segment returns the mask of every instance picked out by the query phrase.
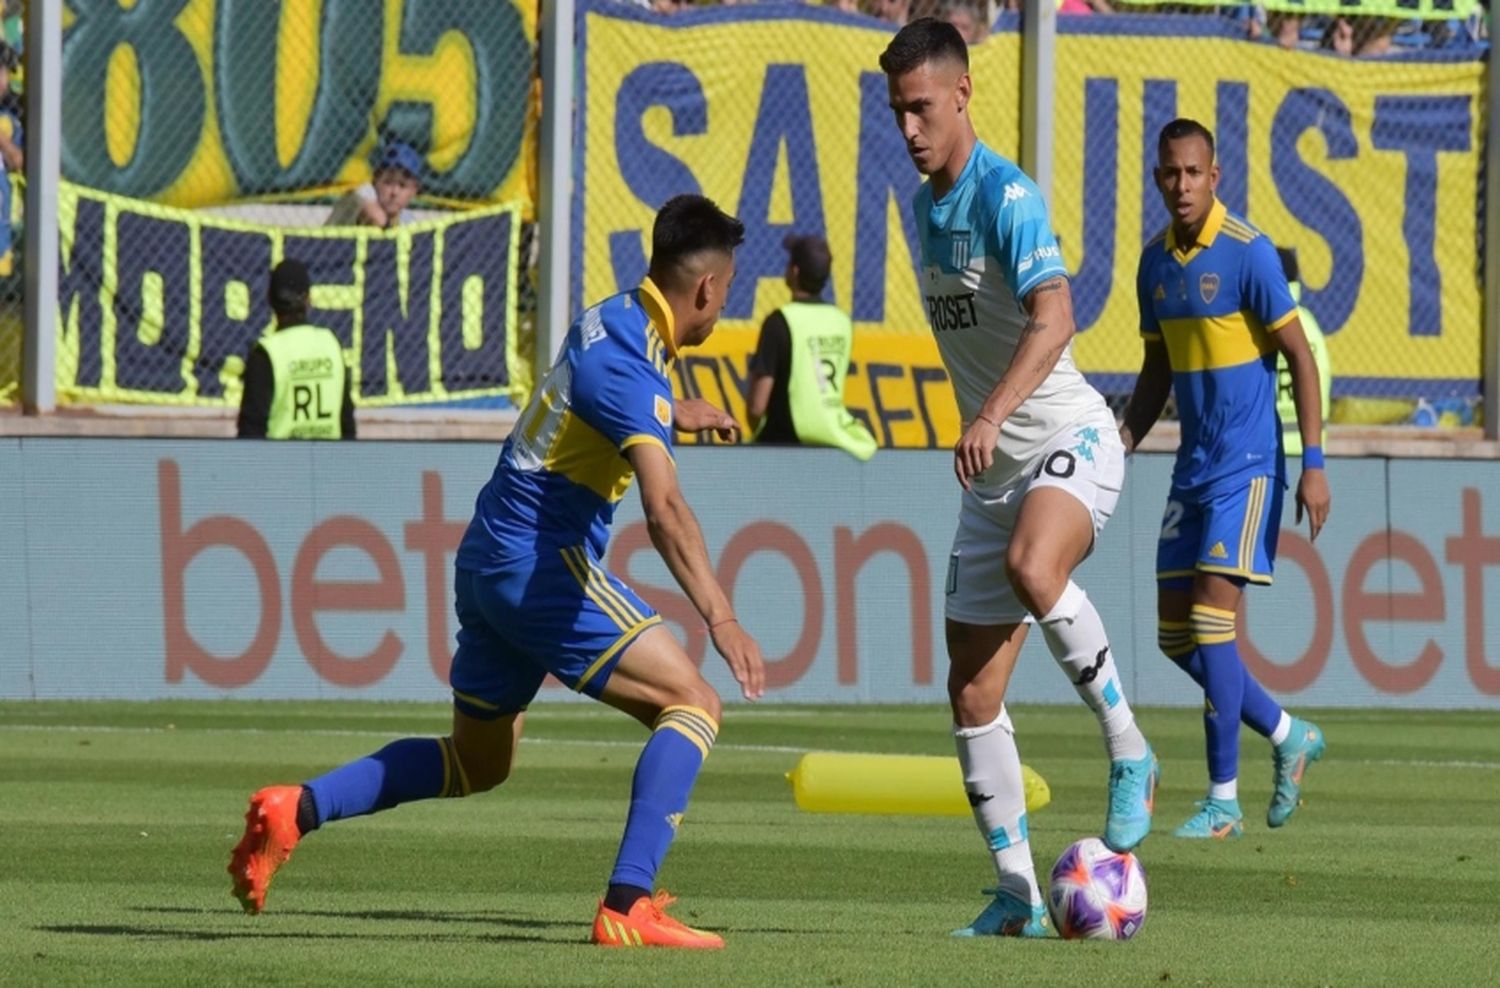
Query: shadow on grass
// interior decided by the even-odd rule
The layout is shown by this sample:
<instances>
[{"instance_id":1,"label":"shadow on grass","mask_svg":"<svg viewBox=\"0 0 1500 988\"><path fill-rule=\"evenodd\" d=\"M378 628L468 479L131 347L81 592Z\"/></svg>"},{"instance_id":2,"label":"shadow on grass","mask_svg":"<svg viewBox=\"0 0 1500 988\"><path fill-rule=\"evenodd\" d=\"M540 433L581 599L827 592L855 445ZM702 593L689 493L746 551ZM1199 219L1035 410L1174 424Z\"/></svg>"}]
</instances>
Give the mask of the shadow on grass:
<instances>
[{"instance_id":1,"label":"shadow on grass","mask_svg":"<svg viewBox=\"0 0 1500 988\"><path fill-rule=\"evenodd\" d=\"M538 919L519 914L493 910L454 912L415 910L318 910L277 908L272 915L367 921L383 921L491 924L524 929L567 928L580 928L580 922ZM139 906L129 910L134 912L177 915L216 916L239 911L232 908L219 909L215 908L161 906Z\"/></svg>"},{"instance_id":2,"label":"shadow on grass","mask_svg":"<svg viewBox=\"0 0 1500 988\"><path fill-rule=\"evenodd\" d=\"M33 927L39 932L153 941L215 942L264 940L313 941L363 941L377 939L385 941L472 943L525 943L549 945L583 945L587 940L580 936L565 938L514 933L432 934L411 933L407 934L303 931L179 929L118 924L60 924Z\"/></svg>"}]
</instances>

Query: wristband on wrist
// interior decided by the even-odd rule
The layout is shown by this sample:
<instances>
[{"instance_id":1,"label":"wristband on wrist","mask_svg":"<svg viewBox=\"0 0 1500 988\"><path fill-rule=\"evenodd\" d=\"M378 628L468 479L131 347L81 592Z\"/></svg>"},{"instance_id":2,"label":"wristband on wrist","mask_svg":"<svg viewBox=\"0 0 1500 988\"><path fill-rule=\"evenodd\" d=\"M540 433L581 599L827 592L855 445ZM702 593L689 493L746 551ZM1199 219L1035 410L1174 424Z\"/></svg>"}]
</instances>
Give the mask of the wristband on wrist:
<instances>
[{"instance_id":1,"label":"wristband on wrist","mask_svg":"<svg viewBox=\"0 0 1500 988\"><path fill-rule=\"evenodd\" d=\"M729 618L708 625L708 630L711 632L717 628L732 623L737 623L737 618Z\"/></svg>"},{"instance_id":2,"label":"wristband on wrist","mask_svg":"<svg viewBox=\"0 0 1500 988\"><path fill-rule=\"evenodd\" d=\"M1304 448L1302 456L1302 463L1303 469L1325 469L1325 460L1323 450L1320 446L1309 446Z\"/></svg>"},{"instance_id":3,"label":"wristband on wrist","mask_svg":"<svg viewBox=\"0 0 1500 988\"><path fill-rule=\"evenodd\" d=\"M1000 424L993 419L979 412L976 417L978 420L986 422L997 429L1001 428Z\"/></svg>"}]
</instances>

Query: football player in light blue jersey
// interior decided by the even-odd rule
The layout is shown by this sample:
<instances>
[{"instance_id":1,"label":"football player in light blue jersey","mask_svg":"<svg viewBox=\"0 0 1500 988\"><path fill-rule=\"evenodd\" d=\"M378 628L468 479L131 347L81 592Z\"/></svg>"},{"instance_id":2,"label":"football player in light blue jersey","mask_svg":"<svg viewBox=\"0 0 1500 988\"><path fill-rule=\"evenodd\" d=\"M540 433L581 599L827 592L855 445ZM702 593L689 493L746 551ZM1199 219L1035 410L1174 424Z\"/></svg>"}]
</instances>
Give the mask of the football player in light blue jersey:
<instances>
[{"instance_id":1,"label":"football player in light blue jersey","mask_svg":"<svg viewBox=\"0 0 1500 988\"><path fill-rule=\"evenodd\" d=\"M1241 719L1273 743L1273 794L1266 818L1271 827L1283 826L1299 803L1303 772L1325 752L1323 733L1312 723L1292 717L1270 697L1245 667L1236 645L1237 610L1245 583L1270 584L1279 528L1285 473L1281 425L1276 408L1278 350L1289 363L1304 454L1296 495L1298 524L1305 512L1314 540L1329 515L1330 495L1323 467L1321 397L1318 371L1272 242L1215 199L1219 175L1211 132L1195 121L1179 118L1160 131L1155 177L1172 223L1142 251L1136 282L1145 352L1141 372L1120 426L1121 440L1132 451L1158 419L1170 389L1176 393L1181 439L1157 554L1159 645L1206 693L1204 722L1210 786L1196 813L1174 833L1181 838L1239 837L1243 829L1237 791L1238 737Z\"/></svg>"},{"instance_id":2,"label":"football player in light blue jersey","mask_svg":"<svg viewBox=\"0 0 1500 988\"><path fill-rule=\"evenodd\" d=\"M711 565L698 524L677 483L671 430L731 432L735 420L702 400L675 403L667 372L680 347L698 345L711 333L728 293L744 226L701 195L667 201L655 219L649 276L638 288L598 303L571 327L562 351L509 436L457 554L455 580L458 648L449 674L454 698L453 733L444 738L406 738L301 785L271 786L253 794L244 836L231 857L233 892L252 914L263 910L269 881L304 834L330 821L376 812L413 800L484 792L504 782L511 770L527 707L549 672L566 685L630 714L652 730L636 766L626 826L608 888L596 911L591 939L603 946L723 947L716 934L690 928L665 913L672 897L654 890L654 878L679 825L701 765L715 742L721 715L721 699L650 606L603 566L609 522L633 480L638 479L650 538L707 626L710 637L748 699L759 699L765 682L760 646L740 625Z\"/></svg>"},{"instance_id":3,"label":"football player in light blue jersey","mask_svg":"<svg viewBox=\"0 0 1500 988\"><path fill-rule=\"evenodd\" d=\"M954 935L1046 936L1048 919L1031 857L1019 752L1003 700L1030 623L1038 623L1052 655L1099 720L1110 762L1106 844L1127 852L1148 834L1158 769L1154 754L1134 722L1102 622L1087 594L1071 579L1116 505L1123 482L1125 454L1107 406L1074 365L1070 342L1075 331L1069 284L1042 195L1021 169L979 142L967 110L973 93L966 45L954 26L924 17L902 28L881 57L895 119L917 170L928 178L913 201L922 243L920 281L932 330L952 383L964 427L952 464L961 489L959 520L949 563L945 608L953 734L970 803L999 878L992 899L974 921Z\"/></svg>"}]
</instances>

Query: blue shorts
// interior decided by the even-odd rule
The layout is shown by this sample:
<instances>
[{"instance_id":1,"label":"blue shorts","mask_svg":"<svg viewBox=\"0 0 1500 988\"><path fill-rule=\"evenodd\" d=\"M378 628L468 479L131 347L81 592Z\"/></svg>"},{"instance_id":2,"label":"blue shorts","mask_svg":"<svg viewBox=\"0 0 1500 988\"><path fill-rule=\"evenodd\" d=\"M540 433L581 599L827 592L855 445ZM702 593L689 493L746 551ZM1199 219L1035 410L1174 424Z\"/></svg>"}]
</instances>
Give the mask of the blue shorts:
<instances>
[{"instance_id":1,"label":"blue shorts","mask_svg":"<svg viewBox=\"0 0 1500 988\"><path fill-rule=\"evenodd\" d=\"M1216 573L1258 584L1271 584L1282 509L1283 485L1276 477L1262 476L1251 479L1242 486L1200 498L1187 497L1175 490L1170 494L1163 520L1157 555L1157 581L1181 581L1185 586L1197 572Z\"/></svg>"},{"instance_id":2,"label":"blue shorts","mask_svg":"<svg viewBox=\"0 0 1500 988\"><path fill-rule=\"evenodd\" d=\"M459 620L458 645L449 674L456 708L478 719L494 719L525 710L549 672L571 689L598 698L626 647L643 631L662 619L618 578L606 571L586 546L541 549L535 555L521 555L499 572L479 573L459 568L455 573L456 612Z\"/></svg>"}]
</instances>

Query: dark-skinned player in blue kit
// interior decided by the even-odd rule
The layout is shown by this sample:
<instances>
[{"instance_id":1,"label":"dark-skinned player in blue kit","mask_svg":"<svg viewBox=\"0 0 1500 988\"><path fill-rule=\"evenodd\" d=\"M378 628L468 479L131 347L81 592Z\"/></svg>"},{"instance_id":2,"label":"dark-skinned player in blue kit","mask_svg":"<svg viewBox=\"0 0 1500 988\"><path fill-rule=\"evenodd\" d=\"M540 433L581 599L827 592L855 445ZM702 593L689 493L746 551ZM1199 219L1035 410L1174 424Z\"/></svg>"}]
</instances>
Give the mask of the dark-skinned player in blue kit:
<instances>
[{"instance_id":1,"label":"dark-skinned player in blue kit","mask_svg":"<svg viewBox=\"0 0 1500 988\"><path fill-rule=\"evenodd\" d=\"M1291 374L1304 457L1296 494L1298 524L1306 513L1314 540L1328 517L1331 500L1324 468L1320 381L1277 252L1269 239L1216 200L1218 168L1212 134L1195 120L1177 119L1160 131L1155 179L1172 220L1144 249L1136 278L1144 363L1119 430L1123 444L1132 451L1159 418L1169 390L1175 394L1182 434L1157 552L1159 642L1161 650L1203 687L1206 700L1204 720L1210 787L1197 812L1175 831L1177 837L1211 839L1238 837L1244 832L1237 791L1238 737L1241 720L1273 743L1274 790L1267 817L1269 827L1283 826L1300 803L1303 774L1326 750L1321 729L1284 711L1248 672L1236 647L1237 609L1246 583L1271 583L1286 475L1277 402L1277 353L1284 354Z\"/></svg>"},{"instance_id":2,"label":"dark-skinned player in blue kit","mask_svg":"<svg viewBox=\"0 0 1500 988\"><path fill-rule=\"evenodd\" d=\"M603 946L723 947L718 935L688 927L666 913L673 898L654 889L655 876L679 826L701 765L717 739L722 701L653 609L603 565L609 524L633 480L638 480L647 526L655 548L708 627L711 639L748 700L763 694L764 666L759 645L740 625L709 560L701 530L677 483L672 432L714 429L726 437L735 429L734 419L703 401L675 402L667 371L681 348L701 344L713 330L735 274L734 250L743 239L743 225L703 196L687 195L668 200L655 218L649 275L639 286L585 310L507 440L456 555L457 647L451 670L454 727L446 738L406 738L303 784L266 787L252 796L244 837L231 855L232 892L250 913L261 912L272 877L305 834L335 820L377 812L414 800L464 796L493 789L509 777L527 710L548 672L566 685L635 717L652 731L635 768L630 805L618 856L592 927L592 941Z\"/></svg>"}]
</instances>

